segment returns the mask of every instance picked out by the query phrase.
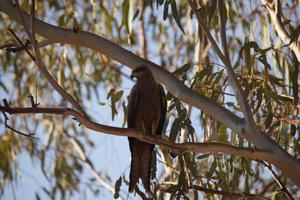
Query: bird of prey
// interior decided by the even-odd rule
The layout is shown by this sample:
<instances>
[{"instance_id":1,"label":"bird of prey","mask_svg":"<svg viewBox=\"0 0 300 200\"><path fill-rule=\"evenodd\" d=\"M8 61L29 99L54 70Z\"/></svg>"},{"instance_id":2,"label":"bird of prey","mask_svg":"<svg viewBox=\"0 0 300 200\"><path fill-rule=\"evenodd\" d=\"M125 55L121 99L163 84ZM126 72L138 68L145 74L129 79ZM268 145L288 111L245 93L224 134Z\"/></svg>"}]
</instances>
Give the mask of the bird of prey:
<instances>
[{"instance_id":1,"label":"bird of prey","mask_svg":"<svg viewBox=\"0 0 300 200\"><path fill-rule=\"evenodd\" d=\"M161 135L165 120L166 110L167 105L166 98L163 88L160 84L156 82L150 70L147 66L138 66L132 71L131 78L136 78L137 80L130 93L128 104L128 128L133 128L145 134L152 135ZM147 192L151 194L150 185L151 161L151 157L154 145L143 142L131 137L128 137L131 154L131 164L130 175L129 192L133 192L140 177L144 187Z\"/></svg>"}]
</instances>

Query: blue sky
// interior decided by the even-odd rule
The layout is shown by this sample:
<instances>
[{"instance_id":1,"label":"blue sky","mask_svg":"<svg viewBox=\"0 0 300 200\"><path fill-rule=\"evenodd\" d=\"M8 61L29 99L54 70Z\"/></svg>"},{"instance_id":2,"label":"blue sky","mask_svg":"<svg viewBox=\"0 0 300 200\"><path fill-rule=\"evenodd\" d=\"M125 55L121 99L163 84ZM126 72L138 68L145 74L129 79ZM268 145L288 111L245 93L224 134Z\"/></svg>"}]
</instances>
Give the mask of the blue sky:
<instances>
[{"instance_id":1,"label":"blue sky","mask_svg":"<svg viewBox=\"0 0 300 200\"><path fill-rule=\"evenodd\" d=\"M111 179L112 186L118 178L125 173L127 178L128 177L130 162L130 154L128 144L127 137L122 137L103 134L92 131L87 132L95 143L95 147L88 155L98 172L103 172L109 175ZM45 199L49 198L44 193L40 186L46 186L49 184L40 170L38 159L31 159L27 153L21 153L18 157L18 161L20 169L20 178L18 182L14 182L11 186L7 186L3 199L33 199L36 191ZM91 102L84 101L89 114L100 123L117 127L121 127L123 119L122 108L113 122L111 119L111 110L109 106L109 101L106 100L107 90L100 86L100 101L108 103L104 106L100 106L94 95ZM198 137L202 138L203 134L199 119L200 110L194 108L191 116L192 122ZM123 77L122 85L118 89L124 90L124 101L129 93L131 88L134 83ZM105 199L113 199L113 195L105 189L101 189L101 197L105 197ZM86 168L82 178L83 182L92 177L91 173ZM150 60L159 64L159 58L155 57L156 53L153 55L149 54ZM11 97L0 88L0 95L1 99ZM131 71L128 67L122 67L122 72L129 75ZM83 194L76 195L71 199L82 199L84 198ZM122 187L122 194L126 197L128 188ZM149 50L157 49L156 48L155 44L150 42ZM43 140L41 140L36 144L41 147L43 146ZM92 199L92 194L88 192L87 197ZM1 123L0 128L0 134L4 127ZM162 15L161 10L157 10L157 14ZM1 77L1 79L10 79L10 77ZM97 182L94 187L101 187ZM234 101L234 97L226 100ZM231 89L225 92L232 93ZM13 90L13 88L9 88L9 92ZM130 50L135 50L128 47L126 48ZM12 84L8 84L9 87Z\"/></svg>"}]
</instances>

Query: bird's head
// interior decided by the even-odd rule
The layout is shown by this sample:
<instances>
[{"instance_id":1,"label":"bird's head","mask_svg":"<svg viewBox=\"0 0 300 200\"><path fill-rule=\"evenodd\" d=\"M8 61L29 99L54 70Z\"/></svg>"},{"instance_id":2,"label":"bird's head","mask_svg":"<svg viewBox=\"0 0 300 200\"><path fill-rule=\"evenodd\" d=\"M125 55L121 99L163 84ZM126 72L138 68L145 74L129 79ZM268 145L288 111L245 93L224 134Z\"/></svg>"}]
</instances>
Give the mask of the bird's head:
<instances>
[{"instance_id":1,"label":"bird's head","mask_svg":"<svg viewBox=\"0 0 300 200\"><path fill-rule=\"evenodd\" d=\"M132 78L130 79L136 78L137 80L142 79L152 79L154 80L151 70L146 66L144 65L140 65L142 66L137 66L137 67L133 69L130 77Z\"/></svg>"}]
</instances>

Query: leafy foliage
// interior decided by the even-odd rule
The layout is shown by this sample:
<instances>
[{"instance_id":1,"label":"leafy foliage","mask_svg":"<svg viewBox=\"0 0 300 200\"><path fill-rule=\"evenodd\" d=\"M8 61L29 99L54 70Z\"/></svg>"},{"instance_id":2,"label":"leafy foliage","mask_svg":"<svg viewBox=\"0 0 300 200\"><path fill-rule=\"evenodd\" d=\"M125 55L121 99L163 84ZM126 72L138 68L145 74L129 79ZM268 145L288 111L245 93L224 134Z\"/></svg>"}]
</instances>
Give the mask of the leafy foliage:
<instances>
[{"instance_id":1,"label":"leafy foliage","mask_svg":"<svg viewBox=\"0 0 300 200\"><path fill-rule=\"evenodd\" d=\"M86 30L99 35L163 66L186 85L236 114L241 115L239 107L228 84L228 77L206 38L197 24L194 16L186 1L170 0L144 1L131 0L109 1L79 1L75 0L61 1L50 1L36 1L37 18L64 28ZM258 126L293 156L299 159L300 150L299 99L299 63L288 47L281 44L276 34L272 32L272 25L260 1L225 0L227 12L227 21L228 48L234 69L244 90ZM40 141L36 143L6 129L2 118L0 126L0 197L12 183L17 181L23 174L19 167L21 154L28 154L38 166L47 182L47 186L41 186L45 195L52 199L67 199L83 193L87 190L97 196L105 189L96 185L94 179L82 181L86 174L83 163L70 142L70 137L74 137L85 153L95 148L95 143L87 132L70 119L50 115L40 116L19 115L10 117L10 123L15 129L30 132L35 132ZM283 196L276 184L272 184L273 178L265 174L265 169L255 161L231 155L207 154L198 155L187 151L174 159L167 149L159 148L155 156L160 161L152 172L152 177L159 176L153 189L159 200L168 197L179 199L229 199L229 196L205 192L202 188L212 191L234 192L244 194L255 193L281 200ZM42 55L47 68L60 85L74 96L91 114L94 119L100 120L93 112L109 107L111 115L106 113L106 118L116 123L118 114L124 113L124 118L120 126L125 127L127 110L125 98L128 93L128 71L108 57L86 48L57 44L51 44L42 48ZM52 107L67 107L66 103L44 79L24 50L16 48L18 44L6 28L10 25L23 41L28 40L21 26L12 22L9 17L1 13L0 18L0 64L0 93L2 98L8 98L12 106L30 106L27 96L32 94L40 105ZM168 112L163 137L172 142L214 141L244 147L252 147L249 143L208 115L180 102L174 95L168 93ZM214 37L219 41L219 31L216 0L200 1L200 11ZM295 1L287 1L283 6L284 17L288 20L288 28L293 41L299 40L299 21L300 9ZM126 193L128 185L125 175L121 173L114 180L110 174L100 171L105 181L114 186L115 192L104 196L117 198ZM300 193L284 176L279 175L288 189L295 195ZM31 0L20 1L22 9L30 12ZM91 102L99 102L97 109L90 106ZM45 39L40 36L36 36L39 43ZM93 160L92 165L97 166L99 162ZM35 199L42 198L38 192ZM142 193L137 194L144 198Z\"/></svg>"}]
</instances>

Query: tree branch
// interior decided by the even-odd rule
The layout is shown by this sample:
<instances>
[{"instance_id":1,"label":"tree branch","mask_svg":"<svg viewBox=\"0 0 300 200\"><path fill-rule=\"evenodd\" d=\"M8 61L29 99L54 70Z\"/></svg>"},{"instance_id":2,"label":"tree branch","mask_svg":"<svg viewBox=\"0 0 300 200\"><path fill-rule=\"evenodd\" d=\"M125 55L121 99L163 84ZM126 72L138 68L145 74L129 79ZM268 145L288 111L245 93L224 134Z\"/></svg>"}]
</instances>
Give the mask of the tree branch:
<instances>
[{"instance_id":1,"label":"tree branch","mask_svg":"<svg viewBox=\"0 0 300 200\"><path fill-rule=\"evenodd\" d=\"M194 0L188 0L191 7L197 18L199 24L203 30L213 47L218 56L224 64L226 68L229 77L231 81L229 82L232 84L232 88L236 96L238 102L245 117L245 125L241 131L241 132L245 134L238 134L253 143L260 148L271 151L273 151L272 157L273 156L277 166L296 183L300 188L300 171L298 169L299 173L294 173L296 172L290 170L288 166L292 164L295 168L300 169L300 162L294 158L289 154L279 145L257 128L249 105L240 84L239 83L234 72L230 62L226 58L222 53L209 31L197 8L197 6ZM226 39L225 30L220 30L224 41ZM220 18L222 18L223 14L220 14Z\"/></svg>"},{"instance_id":2,"label":"tree branch","mask_svg":"<svg viewBox=\"0 0 300 200\"><path fill-rule=\"evenodd\" d=\"M111 185L106 182L108 181L106 181L98 174L94 168L93 164L91 162L84 152L84 151L81 146L80 146L75 138L69 136L70 141L72 144L74 148L79 155L81 159L98 182L99 184L105 188L110 192L113 194L115 193L115 188ZM125 199L124 197L120 197L117 199Z\"/></svg>"},{"instance_id":3,"label":"tree branch","mask_svg":"<svg viewBox=\"0 0 300 200\"><path fill-rule=\"evenodd\" d=\"M271 174L274 179L280 187L281 189L279 190L283 191L289 200L295 200L291 194L282 182L276 173L272 168L271 164L269 164L263 161L259 161L258 163L262 164Z\"/></svg>"},{"instance_id":4,"label":"tree branch","mask_svg":"<svg viewBox=\"0 0 300 200\"><path fill-rule=\"evenodd\" d=\"M256 145L261 148L269 149L267 148L271 147L258 137L256 136L261 133L257 130L255 122L249 105L247 99L241 86L237 79L232 67L229 57L228 49L224 50L226 55L225 57L215 41L210 32L200 13L197 8L196 2L193 0L188 0L190 6L195 14L199 24L205 34L212 45L213 48L222 62L224 63L230 81L231 87L233 90L237 100L241 108L242 112L245 117L245 125L246 123L245 129L249 134L243 136ZM226 24L224 6L222 0L219 0L218 5L219 11L221 39L223 47L227 48L226 30L225 22Z\"/></svg>"},{"instance_id":5,"label":"tree branch","mask_svg":"<svg viewBox=\"0 0 300 200\"><path fill-rule=\"evenodd\" d=\"M66 29L51 25L35 18L35 23L36 33L48 39L53 43L58 42L81 46L90 48L106 55L112 59L132 68L142 64L149 66L156 79L161 81L167 88L170 93L177 97L182 101L205 112L213 117L238 134L242 137L247 139L259 147L260 146L264 146L273 151L273 153L269 152L266 156L267 161L278 167L300 187L300 170L290 170L291 168L298 169L300 168L300 161L295 159L270 138L264 134L261 134L256 131L249 130L245 125L245 121L234 114L225 108L205 97L197 92L192 90L186 86L170 73L163 68L152 62L143 59L115 44L101 37L91 33L83 31L78 32L71 29ZM18 11L10 0L0 0L0 11L5 13L18 23L22 25ZM26 12L22 11L24 19L26 25L29 26L31 17ZM112 131L106 126L102 125L105 131ZM151 144L150 140L155 144L155 139L151 138L147 141ZM94 126L93 122L87 121L89 126ZM143 140L144 136L139 136L139 139ZM85 119L84 117L79 115L80 118ZM118 131L122 131L120 128Z\"/></svg>"},{"instance_id":6,"label":"tree branch","mask_svg":"<svg viewBox=\"0 0 300 200\"><path fill-rule=\"evenodd\" d=\"M271 163L271 157L270 153L265 151L254 148L243 148L234 146L227 144L217 143L213 142L209 143L193 143L189 142L179 143L172 143L163 139L143 134L139 132L134 129L128 128L121 128L109 126L97 123L85 117L76 111L72 109L68 108L56 108L34 107L9 107L0 105L0 111L9 113L10 114L39 114L51 114L67 116L73 116L74 118L88 129L107 134L119 136L126 136L133 137L139 140L149 143L153 144L157 144L166 148L170 149L173 153L180 154L187 152L208 153L206 152L215 153L221 152L225 153L240 156L254 159L265 160Z\"/></svg>"},{"instance_id":7,"label":"tree branch","mask_svg":"<svg viewBox=\"0 0 300 200\"><path fill-rule=\"evenodd\" d=\"M72 106L79 111L84 115L87 116L87 115L82 106L76 101L74 97L62 88L52 76L48 71L43 62L42 57L36 42L35 39L35 31L30 32L28 27L28 23L26 23L24 18L24 14L20 7L19 6L18 0L15 1L19 16L27 34L33 46L35 52L36 58L31 57L36 63L40 71L45 77L46 79L57 92L66 100L71 103ZM33 16L30 19L33 29L35 26L35 17ZM35 4L33 0L32 10L31 8L32 14L34 16L35 12L34 6Z\"/></svg>"},{"instance_id":8,"label":"tree branch","mask_svg":"<svg viewBox=\"0 0 300 200\"><path fill-rule=\"evenodd\" d=\"M210 189L196 185L193 185L192 188L198 191L205 192L203 193L209 194L213 194L225 196L230 197L232 199L236 198L238 199L242 198L249 199L263 200L267 200L270 198L263 197L263 196L259 194L245 193L241 193L231 192L216 190Z\"/></svg>"},{"instance_id":9,"label":"tree branch","mask_svg":"<svg viewBox=\"0 0 300 200\"><path fill-rule=\"evenodd\" d=\"M201 186L195 185L193 185L189 187L189 189L193 189L198 191L203 192L207 194L218 195L227 196L225 197L230 197L230 199L250 199L262 200L266 200L270 199L262 196L263 195L258 194L246 193L242 193L230 192L218 190L206 188ZM168 189L161 187L159 187L163 190L167 192L173 193L173 191L169 191Z\"/></svg>"},{"instance_id":10,"label":"tree branch","mask_svg":"<svg viewBox=\"0 0 300 200\"><path fill-rule=\"evenodd\" d=\"M291 50L293 50L296 56L298 61L300 62L300 43L298 40L294 41L292 41L292 39L287 31L284 26L281 20L281 15L282 11L280 3L282 3L278 0L262 0L262 2L266 7L270 15L272 23L273 23L275 31L278 33L279 37L285 45L288 45Z\"/></svg>"},{"instance_id":11,"label":"tree branch","mask_svg":"<svg viewBox=\"0 0 300 200\"><path fill-rule=\"evenodd\" d=\"M40 20L36 19L35 20L36 33L48 39L53 43L58 42L68 44L77 45L90 48L106 55L112 59L129 67L132 68L143 64L149 66L157 80L161 81L167 88L169 92L170 92L184 102L194 107L198 108L214 117L219 121L225 124L225 125L238 133L240 132L244 125L244 120L235 115L225 108L205 97L197 92L192 90L186 86L168 71L154 63L141 58L117 45L99 36L82 30L79 32L75 32L71 29L62 28L48 24ZM0 12L4 12L21 25L22 23L16 8L10 0L0 0ZM27 13L23 12L24 22L29 25L31 17Z\"/></svg>"},{"instance_id":12,"label":"tree branch","mask_svg":"<svg viewBox=\"0 0 300 200\"><path fill-rule=\"evenodd\" d=\"M0 46L0 49L3 49L8 52L15 52L25 50L26 52L26 49L31 49L32 47L31 43L27 42L29 43L24 43L25 47L22 46L15 43L11 43L5 44ZM47 40L44 40L38 43L37 45L39 48L47 46L53 44L51 41L46 39Z\"/></svg>"}]
</instances>

